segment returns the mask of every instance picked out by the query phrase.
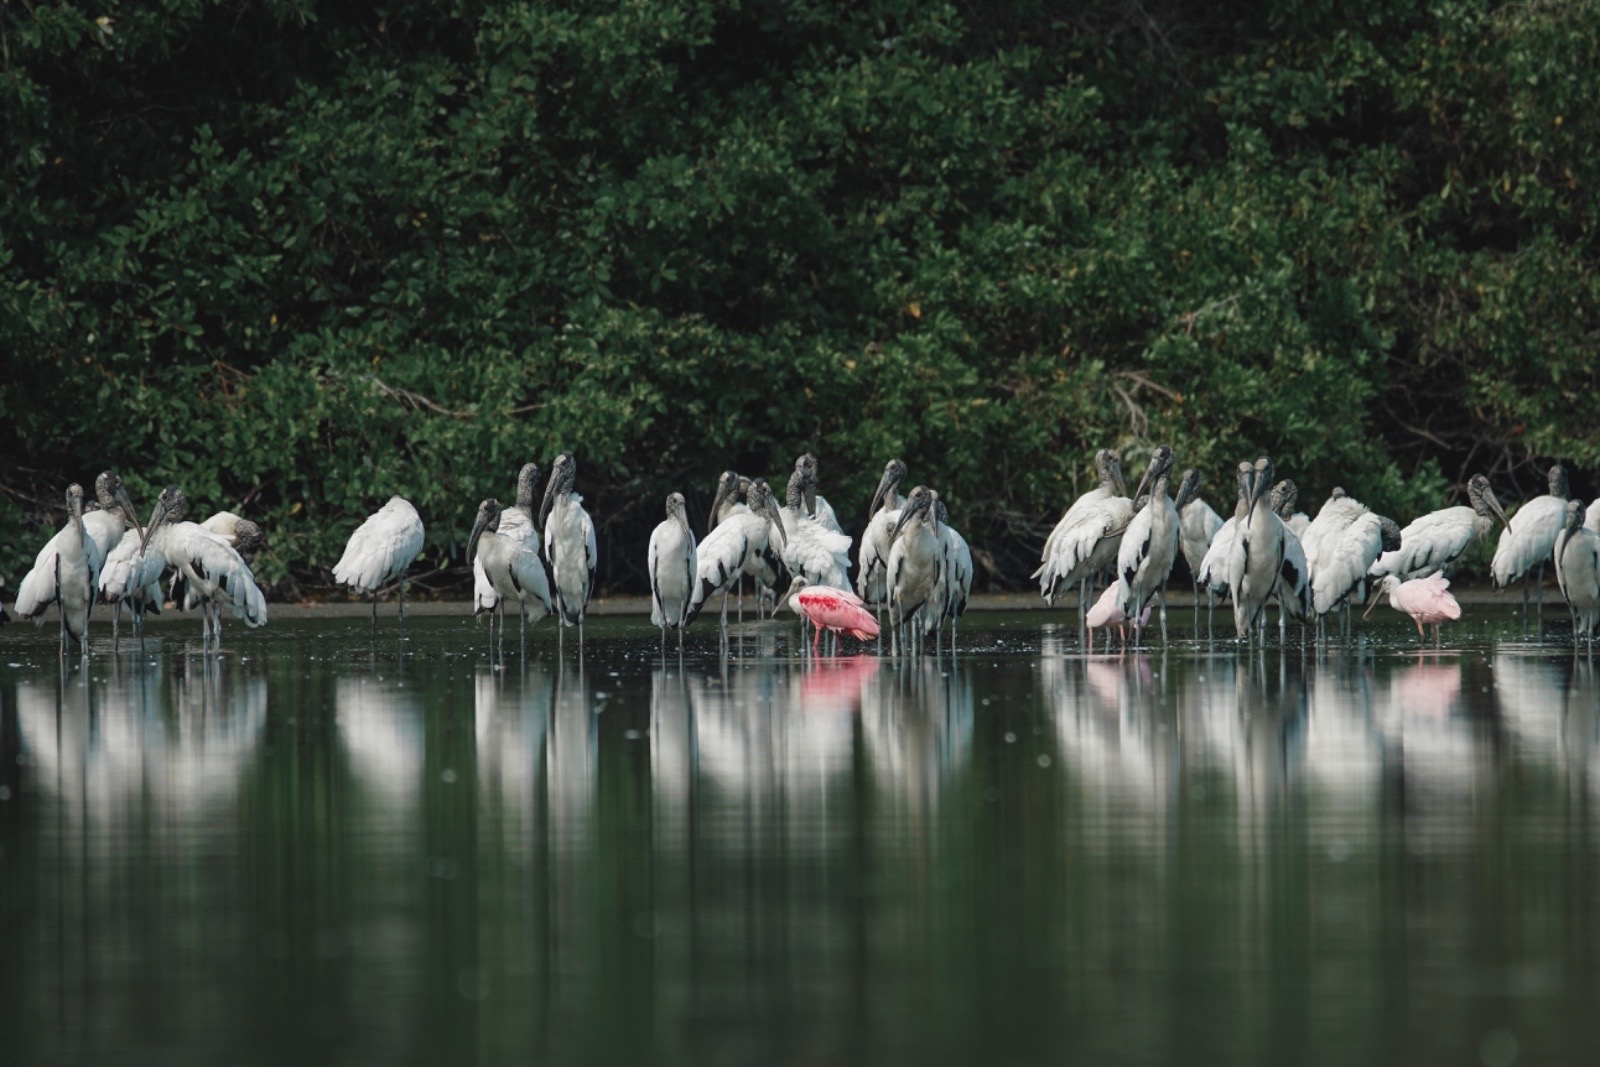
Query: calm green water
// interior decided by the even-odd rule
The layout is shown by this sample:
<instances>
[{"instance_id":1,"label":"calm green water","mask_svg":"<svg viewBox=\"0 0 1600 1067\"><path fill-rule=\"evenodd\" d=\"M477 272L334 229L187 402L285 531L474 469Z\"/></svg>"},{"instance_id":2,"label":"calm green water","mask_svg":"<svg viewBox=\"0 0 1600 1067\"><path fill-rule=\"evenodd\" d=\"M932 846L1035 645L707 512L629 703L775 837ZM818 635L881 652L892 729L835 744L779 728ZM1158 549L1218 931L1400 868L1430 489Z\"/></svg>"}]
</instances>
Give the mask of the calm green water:
<instances>
[{"instance_id":1,"label":"calm green water","mask_svg":"<svg viewBox=\"0 0 1600 1067\"><path fill-rule=\"evenodd\" d=\"M711 641L663 660L642 621L595 623L582 662L541 627L528 660L493 670L470 621L421 618L369 645L365 622L277 622L255 634L231 625L223 658L195 655L190 626L161 626L146 652L57 667L52 626L0 632L0 1064L106 1063L1221 1064L1512 1064L1600 1062L1600 685L1593 662L1487 623L1458 628L1456 648L1419 656L1399 621L1353 649L1249 655L1177 642L1165 653L1083 658L1073 633L1032 615L976 619L955 662L795 659L790 629L735 639L725 662Z\"/></svg>"}]
</instances>

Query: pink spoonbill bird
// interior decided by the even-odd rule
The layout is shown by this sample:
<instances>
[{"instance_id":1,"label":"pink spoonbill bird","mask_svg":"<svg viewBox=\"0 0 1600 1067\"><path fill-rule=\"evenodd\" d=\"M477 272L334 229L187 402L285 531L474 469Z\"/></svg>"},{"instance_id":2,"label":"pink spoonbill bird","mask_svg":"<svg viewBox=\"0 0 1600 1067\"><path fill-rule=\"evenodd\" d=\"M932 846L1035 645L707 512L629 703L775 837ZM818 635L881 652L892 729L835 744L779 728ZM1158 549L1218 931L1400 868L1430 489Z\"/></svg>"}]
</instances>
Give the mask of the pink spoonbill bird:
<instances>
[{"instance_id":1,"label":"pink spoonbill bird","mask_svg":"<svg viewBox=\"0 0 1600 1067\"><path fill-rule=\"evenodd\" d=\"M1122 606L1117 583L1111 583L1084 616L1088 635L1088 651L1093 652L1093 634L1095 629L1116 626L1122 646L1126 648L1126 627L1130 621ZM1150 607L1147 602L1136 625L1142 629L1150 613Z\"/></svg>"},{"instance_id":2,"label":"pink spoonbill bird","mask_svg":"<svg viewBox=\"0 0 1600 1067\"><path fill-rule=\"evenodd\" d=\"M816 655L818 642L824 629L837 633L846 631L858 640L865 641L879 636L880 626L860 597L846 589L822 586L810 586L808 580L802 576L795 576L787 602L791 608L810 622L814 629L812 652Z\"/></svg>"},{"instance_id":3,"label":"pink spoonbill bird","mask_svg":"<svg viewBox=\"0 0 1600 1067\"><path fill-rule=\"evenodd\" d=\"M1391 605L1397 610L1410 616L1417 626L1420 638L1425 644L1424 623L1434 626L1436 645L1442 642L1440 627L1443 622L1461 618L1461 608L1454 596L1448 592L1449 580L1437 575L1401 582L1397 576L1391 574L1384 576L1364 617L1370 615L1380 596L1387 594Z\"/></svg>"}]
</instances>

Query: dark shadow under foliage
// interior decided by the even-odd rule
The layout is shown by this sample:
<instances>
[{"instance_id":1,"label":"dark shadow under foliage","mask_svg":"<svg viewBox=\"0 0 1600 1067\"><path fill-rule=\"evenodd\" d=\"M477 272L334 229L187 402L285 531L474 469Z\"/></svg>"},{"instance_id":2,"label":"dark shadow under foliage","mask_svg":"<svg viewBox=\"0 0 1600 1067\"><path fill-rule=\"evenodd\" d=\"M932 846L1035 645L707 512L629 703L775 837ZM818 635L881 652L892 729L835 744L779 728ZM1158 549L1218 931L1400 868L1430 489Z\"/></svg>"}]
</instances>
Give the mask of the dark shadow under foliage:
<instances>
[{"instance_id":1,"label":"dark shadow under foliage","mask_svg":"<svg viewBox=\"0 0 1600 1067\"><path fill-rule=\"evenodd\" d=\"M15 581L60 509L63 485L114 466L142 502L171 480L201 503L248 512L270 531L258 569L284 593L322 580L352 524L395 491L413 499L429 523L428 565L457 569L478 499L511 494L518 464L575 451L613 589L640 589L644 540L673 488L701 515L722 467L781 477L804 448L822 457L823 489L856 524L885 458L898 454L948 501L990 584L1021 584L1048 524L1086 480L1094 447L1119 444L1135 469L1160 440L1206 474L1220 508L1234 462L1266 450L1314 503L1336 482L1402 521L1486 470L1511 500L1540 484L1534 464L1561 457L1587 473L1600 464L1595 348L1600 151L1600 7L1591 4L1317 3L940 4L888 2L350 4L189 0L175 3L12 3L0 8L0 453L0 571Z\"/></svg>"}]
</instances>

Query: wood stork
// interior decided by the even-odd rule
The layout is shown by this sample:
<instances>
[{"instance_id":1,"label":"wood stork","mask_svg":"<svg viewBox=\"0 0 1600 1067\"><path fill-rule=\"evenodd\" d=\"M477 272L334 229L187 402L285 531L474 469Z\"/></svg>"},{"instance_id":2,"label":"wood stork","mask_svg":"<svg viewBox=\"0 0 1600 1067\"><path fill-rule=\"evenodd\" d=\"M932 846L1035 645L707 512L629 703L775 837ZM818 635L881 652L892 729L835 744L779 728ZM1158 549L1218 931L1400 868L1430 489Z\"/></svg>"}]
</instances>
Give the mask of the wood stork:
<instances>
[{"instance_id":1,"label":"wood stork","mask_svg":"<svg viewBox=\"0 0 1600 1067\"><path fill-rule=\"evenodd\" d=\"M424 543L424 527L419 514L410 502L396 495L360 525L351 535L342 556L332 569L335 581L345 585L358 596L371 594L372 600L372 627L376 633L376 606L379 590L398 579L398 617L403 623L405 578L407 569L420 553Z\"/></svg>"},{"instance_id":2,"label":"wood stork","mask_svg":"<svg viewBox=\"0 0 1600 1067\"><path fill-rule=\"evenodd\" d=\"M749 511L748 506L743 502L748 492L750 479L730 469L720 474L709 515L707 529L708 534L718 526L721 522L732 514Z\"/></svg>"},{"instance_id":3,"label":"wood stork","mask_svg":"<svg viewBox=\"0 0 1600 1067\"><path fill-rule=\"evenodd\" d=\"M1584 524L1584 528L1600 533L1600 498L1596 498L1588 507Z\"/></svg>"},{"instance_id":4,"label":"wood stork","mask_svg":"<svg viewBox=\"0 0 1600 1067\"><path fill-rule=\"evenodd\" d=\"M1268 490L1274 479L1274 469L1269 457L1261 457L1254 466L1248 514L1240 528L1239 545L1242 565L1235 567L1230 589L1235 617L1237 636L1242 639L1252 635L1266 603L1275 591L1281 572L1284 550L1283 535L1286 528L1271 510L1268 500Z\"/></svg>"},{"instance_id":5,"label":"wood stork","mask_svg":"<svg viewBox=\"0 0 1600 1067\"><path fill-rule=\"evenodd\" d=\"M1133 516L1121 541L1117 558L1118 605L1125 617L1134 623L1136 644L1141 641L1146 608L1152 596L1160 597L1160 614L1163 644L1166 640L1164 589L1179 548L1180 522L1176 506L1166 492L1174 463L1174 452L1164 443L1156 449L1136 492L1136 496L1148 495L1145 505Z\"/></svg>"},{"instance_id":6,"label":"wood stork","mask_svg":"<svg viewBox=\"0 0 1600 1067\"><path fill-rule=\"evenodd\" d=\"M538 463L528 462L519 469L514 506L500 509L496 532L499 537L508 538L524 549L539 556L542 546L538 528L535 523L536 511L536 490L540 474ZM469 551L474 577L474 615L493 614L499 605L499 593L475 553ZM544 584L547 611L549 583L547 575ZM491 631L494 619L490 617Z\"/></svg>"},{"instance_id":7,"label":"wood stork","mask_svg":"<svg viewBox=\"0 0 1600 1067\"><path fill-rule=\"evenodd\" d=\"M255 554L264 544L264 535L259 525L232 512L222 511L212 515L198 525L205 530L223 538L253 570L253 561ZM188 587L183 572L174 572L169 591L169 597L179 609L185 611L194 610L200 603L201 597L198 592Z\"/></svg>"},{"instance_id":8,"label":"wood stork","mask_svg":"<svg viewBox=\"0 0 1600 1067\"><path fill-rule=\"evenodd\" d=\"M1284 553L1275 594L1279 604L1280 641L1286 640L1286 621L1292 619L1303 626L1313 618L1313 601L1311 584L1303 547L1291 523L1296 516L1304 518L1303 514L1292 511L1298 490L1292 481L1285 479L1273 486L1270 508L1283 524Z\"/></svg>"},{"instance_id":9,"label":"wood stork","mask_svg":"<svg viewBox=\"0 0 1600 1067\"><path fill-rule=\"evenodd\" d=\"M1364 582L1367 572L1384 551L1384 518L1369 510L1364 510L1334 534L1330 532L1320 543L1320 556L1314 563L1308 559L1312 577L1313 610L1319 618L1343 604ZM1353 498L1345 497L1346 504L1354 504Z\"/></svg>"},{"instance_id":10,"label":"wood stork","mask_svg":"<svg viewBox=\"0 0 1600 1067\"><path fill-rule=\"evenodd\" d=\"M1273 509L1289 530L1298 539L1309 526L1310 520L1306 514L1295 510L1298 497L1298 486L1291 480L1285 478L1272 487L1271 504Z\"/></svg>"},{"instance_id":11,"label":"wood stork","mask_svg":"<svg viewBox=\"0 0 1600 1067\"><path fill-rule=\"evenodd\" d=\"M166 567L165 558L157 553L146 552L144 544L145 530L139 527L140 537L124 537L108 557L101 573L99 585L99 601L112 605L114 649L120 645L120 617L124 604L130 609L136 634L142 645L145 620L148 614L160 614L164 601L160 579Z\"/></svg>"},{"instance_id":12,"label":"wood stork","mask_svg":"<svg viewBox=\"0 0 1600 1067\"><path fill-rule=\"evenodd\" d=\"M1496 589L1503 589L1518 581L1532 581L1537 595L1537 609L1542 620L1542 586L1545 562L1551 558L1556 536L1565 526L1569 494L1566 470L1558 464L1551 467L1548 474L1549 493L1529 500L1516 511L1501 534L1491 564L1492 579ZM1523 589L1524 618L1527 612L1528 588Z\"/></svg>"},{"instance_id":13,"label":"wood stork","mask_svg":"<svg viewBox=\"0 0 1600 1067\"><path fill-rule=\"evenodd\" d=\"M187 498L176 485L168 485L159 496L146 530L148 549L164 557L167 565L182 573L190 588L200 595L203 618L203 640L208 644L213 638L219 646L224 605L252 628L267 623L267 607L264 595L255 583L249 567L225 538L184 519L187 509Z\"/></svg>"},{"instance_id":14,"label":"wood stork","mask_svg":"<svg viewBox=\"0 0 1600 1067\"><path fill-rule=\"evenodd\" d=\"M1553 550L1556 575L1560 589L1572 615L1575 638L1586 637L1592 646L1597 622L1600 618L1600 534L1584 526L1585 517L1581 501L1569 501L1565 527L1558 535Z\"/></svg>"},{"instance_id":15,"label":"wood stork","mask_svg":"<svg viewBox=\"0 0 1600 1067\"><path fill-rule=\"evenodd\" d=\"M1239 464L1237 475L1237 500L1234 514L1219 528L1202 562L1198 576L1199 585L1207 593L1212 605L1217 601L1231 598L1236 573L1244 564L1239 540L1250 511L1254 472L1254 466L1246 460ZM1210 612L1208 606L1208 634L1210 629Z\"/></svg>"},{"instance_id":16,"label":"wood stork","mask_svg":"<svg viewBox=\"0 0 1600 1067\"><path fill-rule=\"evenodd\" d=\"M1465 553L1492 530L1497 518L1504 527L1509 523L1486 477L1476 473L1468 482L1467 491L1470 506L1456 506L1428 513L1416 519L1400 531L1400 548L1383 553L1372 566L1368 574L1375 579L1390 574L1396 575L1402 582L1435 574L1446 575Z\"/></svg>"},{"instance_id":17,"label":"wood stork","mask_svg":"<svg viewBox=\"0 0 1600 1067\"><path fill-rule=\"evenodd\" d=\"M86 529L82 487L74 482L65 492L69 522L47 544L36 558L35 564L19 586L15 607L20 617L41 622L44 611L53 603L58 607L59 655L65 657L70 639L86 653L89 614L94 602L96 568L92 561L95 546Z\"/></svg>"},{"instance_id":18,"label":"wood stork","mask_svg":"<svg viewBox=\"0 0 1600 1067\"><path fill-rule=\"evenodd\" d=\"M906 466L899 458L893 458L888 461L869 505L869 521L861 541L857 582L857 592L865 603L875 609L880 608L887 599L887 560L890 549L890 535L905 501L898 488L906 473Z\"/></svg>"},{"instance_id":19,"label":"wood stork","mask_svg":"<svg viewBox=\"0 0 1600 1067\"><path fill-rule=\"evenodd\" d=\"M837 533L842 533L842 528L837 519L835 511L829 502L816 491L819 481L819 466L816 456L806 452L797 459L794 473L801 476L805 513L819 522L826 528Z\"/></svg>"},{"instance_id":20,"label":"wood stork","mask_svg":"<svg viewBox=\"0 0 1600 1067\"><path fill-rule=\"evenodd\" d=\"M1200 497L1200 479L1197 471L1193 468L1184 470L1174 505L1178 512L1180 524L1180 549L1190 570L1197 597L1201 567L1213 540L1224 523L1216 511Z\"/></svg>"},{"instance_id":21,"label":"wood stork","mask_svg":"<svg viewBox=\"0 0 1600 1067\"><path fill-rule=\"evenodd\" d=\"M554 461L540 511L538 525L543 528L545 555L551 569L555 598L563 626L578 625L580 645L583 639L583 623L587 605L593 590L597 560L596 536L593 522L581 503L582 497L574 491L576 464L573 454L563 452Z\"/></svg>"},{"instance_id":22,"label":"wood stork","mask_svg":"<svg viewBox=\"0 0 1600 1067\"><path fill-rule=\"evenodd\" d=\"M933 510L940 536L943 558L938 580L923 615L923 633L934 632L936 639L936 651L942 636L943 625L948 619L951 629L951 650L955 649L957 623L967 608L973 577L973 561L969 544L960 532L948 524L948 508L937 493L930 491Z\"/></svg>"},{"instance_id":23,"label":"wood stork","mask_svg":"<svg viewBox=\"0 0 1600 1067\"><path fill-rule=\"evenodd\" d=\"M849 589L849 551L852 541L848 536L828 526L822 518L809 515L805 503L805 493L811 481L811 473L798 462L788 484L786 505L780 511L785 535L782 560L793 575L806 577L810 585Z\"/></svg>"},{"instance_id":24,"label":"wood stork","mask_svg":"<svg viewBox=\"0 0 1600 1067\"><path fill-rule=\"evenodd\" d=\"M494 613L500 615L500 633L503 640L505 606L509 603L517 606L520 622L520 642L524 655L526 648L526 630L529 619L536 623L552 611L552 600L544 565L536 549L537 542L531 537L531 520L510 534L500 532L506 512L496 498L488 498L481 502L468 542L467 555L474 560L475 570L480 566L495 595ZM491 646L494 638L493 613L489 625Z\"/></svg>"},{"instance_id":25,"label":"wood stork","mask_svg":"<svg viewBox=\"0 0 1600 1067\"><path fill-rule=\"evenodd\" d=\"M648 544L648 568L652 597L651 621L660 628L662 646L668 627L676 630L680 650L698 567L696 541L688 521L685 498L680 492L667 495L665 506L667 518L654 529Z\"/></svg>"},{"instance_id":26,"label":"wood stork","mask_svg":"<svg viewBox=\"0 0 1600 1067\"><path fill-rule=\"evenodd\" d=\"M721 626L725 631L727 619L727 595L740 575L752 572L768 549L770 543L775 540L781 549L784 543L783 519L767 483L762 479L753 479L746 494L746 509L732 513L715 527L697 547L695 580L684 622L685 627L698 616L708 598L720 594L722 598Z\"/></svg>"},{"instance_id":27,"label":"wood stork","mask_svg":"<svg viewBox=\"0 0 1600 1067\"><path fill-rule=\"evenodd\" d=\"M1120 466L1120 457L1114 449L1099 449L1094 458L1099 485L1078 497L1054 527L1041 552L1041 567L1031 576L1039 579L1041 594L1052 606L1060 592L1080 584L1079 615L1086 610L1087 582L1099 571L1114 564L1122 530L1133 515L1133 502L1128 497ZM1095 529L1114 531L1101 536L1092 536ZM1092 559L1082 554L1086 550L1092 555ZM1099 543L1109 537L1110 543Z\"/></svg>"},{"instance_id":28,"label":"wood stork","mask_svg":"<svg viewBox=\"0 0 1600 1067\"><path fill-rule=\"evenodd\" d=\"M940 581L945 556L943 540L934 506L935 496L928 487L920 485L913 489L892 532L887 578L890 622L897 635L924 611ZM915 639L914 626L909 635Z\"/></svg>"}]
</instances>

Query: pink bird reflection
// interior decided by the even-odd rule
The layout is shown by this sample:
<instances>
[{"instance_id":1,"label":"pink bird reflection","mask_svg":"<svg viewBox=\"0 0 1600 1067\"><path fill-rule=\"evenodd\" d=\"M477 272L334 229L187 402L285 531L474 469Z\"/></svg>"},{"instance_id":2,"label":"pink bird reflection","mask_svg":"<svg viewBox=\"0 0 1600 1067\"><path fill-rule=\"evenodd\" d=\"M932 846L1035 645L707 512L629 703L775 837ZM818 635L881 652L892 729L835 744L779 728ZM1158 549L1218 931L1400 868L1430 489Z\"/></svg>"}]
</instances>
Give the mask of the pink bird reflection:
<instances>
[{"instance_id":1,"label":"pink bird reflection","mask_svg":"<svg viewBox=\"0 0 1600 1067\"><path fill-rule=\"evenodd\" d=\"M855 711L860 704L863 687L874 677L879 667L878 658L871 656L856 656L812 661L803 674L800 686L800 705L804 712L846 713Z\"/></svg>"}]
</instances>

